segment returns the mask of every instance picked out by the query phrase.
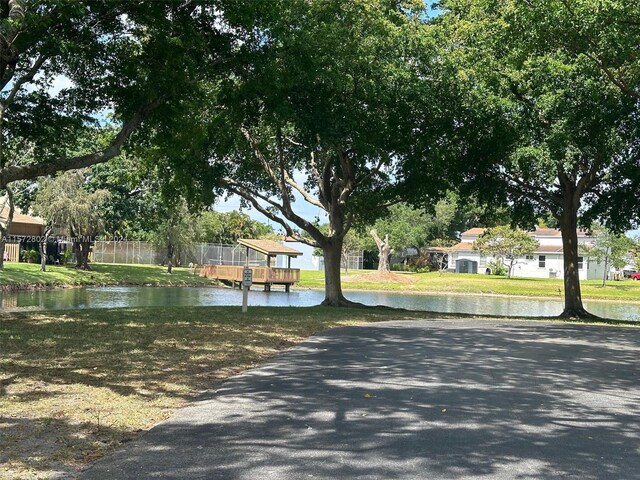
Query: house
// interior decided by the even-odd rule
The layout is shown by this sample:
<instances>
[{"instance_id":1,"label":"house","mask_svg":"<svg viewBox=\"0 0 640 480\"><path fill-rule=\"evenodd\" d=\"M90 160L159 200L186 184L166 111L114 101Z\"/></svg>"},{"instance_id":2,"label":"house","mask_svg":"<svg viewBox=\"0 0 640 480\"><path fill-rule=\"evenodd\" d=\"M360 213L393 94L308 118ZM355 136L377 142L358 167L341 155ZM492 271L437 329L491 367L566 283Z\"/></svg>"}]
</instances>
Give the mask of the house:
<instances>
[{"instance_id":1,"label":"house","mask_svg":"<svg viewBox=\"0 0 640 480\"><path fill-rule=\"evenodd\" d=\"M9 230L5 246L5 258L9 261L19 261L21 251L29 249L38 249L38 242L44 233L45 223L42 219L24 214L17 208L14 211L13 220ZM9 209L6 205L0 212L0 223L6 225Z\"/></svg>"},{"instance_id":2,"label":"house","mask_svg":"<svg viewBox=\"0 0 640 480\"><path fill-rule=\"evenodd\" d=\"M517 258L512 271L512 277L555 278L563 278L564 272L562 239L560 230L548 228L537 228L531 235L538 241L539 246L532 255ZM473 228L462 233L460 242L450 249L448 271L462 273L489 273L487 263L496 259L492 256L483 255L478 251L473 249L473 242L484 233L485 228ZM601 279L604 274L605 264L591 258L585 253L594 242L595 238L582 231L578 230L578 243L582 246L579 250L578 265L580 280L595 279Z\"/></svg>"}]
</instances>

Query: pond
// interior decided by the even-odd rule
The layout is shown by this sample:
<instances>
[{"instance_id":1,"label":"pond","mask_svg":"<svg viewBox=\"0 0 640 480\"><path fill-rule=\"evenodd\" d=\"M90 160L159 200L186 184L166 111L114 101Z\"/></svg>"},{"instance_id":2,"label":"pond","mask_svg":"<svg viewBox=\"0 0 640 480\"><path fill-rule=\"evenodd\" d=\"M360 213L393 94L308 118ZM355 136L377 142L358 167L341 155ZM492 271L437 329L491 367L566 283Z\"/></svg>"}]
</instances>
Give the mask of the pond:
<instances>
[{"instance_id":1,"label":"pond","mask_svg":"<svg viewBox=\"0 0 640 480\"><path fill-rule=\"evenodd\" d=\"M217 306L242 305L242 291L227 288L169 287L97 287L0 293L0 308L5 311L43 310L48 309L145 307L150 306ZM350 299L369 305L383 305L407 309L454 313L524 316L556 316L562 311L561 299L534 299L514 297L448 295L436 294L406 294L394 292L379 292L349 291L344 294ZM249 304L253 306L310 306L319 304L323 299L323 292L315 290L295 290L290 293L250 291ZM589 311L602 317L627 320L640 321L640 303L604 302L585 302Z\"/></svg>"}]
</instances>

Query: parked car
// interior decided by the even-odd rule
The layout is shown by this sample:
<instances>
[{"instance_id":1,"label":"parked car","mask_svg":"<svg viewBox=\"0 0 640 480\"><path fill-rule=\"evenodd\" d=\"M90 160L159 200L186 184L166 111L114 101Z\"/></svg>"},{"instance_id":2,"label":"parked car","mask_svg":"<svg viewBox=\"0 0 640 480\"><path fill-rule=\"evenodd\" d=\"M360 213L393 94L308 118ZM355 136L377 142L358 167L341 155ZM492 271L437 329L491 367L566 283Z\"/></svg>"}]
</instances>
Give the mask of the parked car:
<instances>
[{"instance_id":1,"label":"parked car","mask_svg":"<svg viewBox=\"0 0 640 480\"><path fill-rule=\"evenodd\" d=\"M635 272L637 273L632 273L629 278L632 280L640 280L640 272Z\"/></svg>"}]
</instances>

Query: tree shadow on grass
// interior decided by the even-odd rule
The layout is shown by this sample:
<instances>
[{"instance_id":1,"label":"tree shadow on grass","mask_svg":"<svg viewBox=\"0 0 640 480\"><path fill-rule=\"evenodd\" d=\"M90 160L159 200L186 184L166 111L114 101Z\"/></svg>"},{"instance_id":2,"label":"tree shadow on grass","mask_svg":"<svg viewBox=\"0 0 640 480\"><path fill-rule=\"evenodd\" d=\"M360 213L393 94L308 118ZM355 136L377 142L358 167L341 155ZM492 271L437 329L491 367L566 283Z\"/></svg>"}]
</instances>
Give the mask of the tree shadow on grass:
<instances>
[{"instance_id":1,"label":"tree shadow on grass","mask_svg":"<svg viewBox=\"0 0 640 480\"><path fill-rule=\"evenodd\" d=\"M199 313L216 311L203 309L195 313L186 308L181 310L153 309L137 309L0 315L0 415L5 415L0 430L0 451L10 452L7 462L33 466L44 471L49 462L34 459L47 457L23 448L10 448L11 431L20 428L27 444L37 438L50 445L57 444L58 429L40 428L47 418L53 418L69 438L86 438L85 443L100 442L98 434L84 427L86 417L106 418L102 413L114 410L120 421L108 445L120 442L135 430L145 428L165 417L165 412L196 398L200 393L231 373L248 367L295 343L277 332L282 327L272 322L262 327L251 322L243 323L228 317L197 319ZM64 410L68 413L64 422L52 415ZM0 467L0 476L5 474L4 467ZM98 448L99 454L109 448ZM48 452L58 456L55 449Z\"/></svg>"},{"instance_id":2,"label":"tree shadow on grass","mask_svg":"<svg viewBox=\"0 0 640 480\"><path fill-rule=\"evenodd\" d=\"M2 438L0 452L1 478L31 478L35 475L39 478L75 478L82 466L93 462L112 449L133 438L130 432L111 424L108 416L101 418L96 413L93 420L79 423L70 420L62 415L56 416L45 416L34 418L14 418L0 415L0 430Z\"/></svg>"},{"instance_id":3,"label":"tree shadow on grass","mask_svg":"<svg viewBox=\"0 0 640 480\"><path fill-rule=\"evenodd\" d=\"M480 325L467 322L380 324L381 325L335 330L313 339L279 357L271 363L224 383L221 388L156 428L126 449L101 461L81 478L103 478L107 469L112 478L133 478L142 471L146 477L247 479L252 478L480 478L539 479L543 478L624 479L640 478L640 388L638 373L640 330L622 328L489 322Z\"/></svg>"}]
</instances>

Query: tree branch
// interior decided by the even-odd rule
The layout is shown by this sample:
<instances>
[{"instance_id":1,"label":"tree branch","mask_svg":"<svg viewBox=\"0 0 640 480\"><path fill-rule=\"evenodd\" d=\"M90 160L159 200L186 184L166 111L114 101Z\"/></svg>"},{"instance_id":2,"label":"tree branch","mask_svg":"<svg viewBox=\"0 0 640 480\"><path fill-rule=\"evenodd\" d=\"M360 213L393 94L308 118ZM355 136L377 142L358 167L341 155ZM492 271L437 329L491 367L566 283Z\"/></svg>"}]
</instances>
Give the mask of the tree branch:
<instances>
[{"instance_id":1,"label":"tree branch","mask_svg":"<svg viewBox=\"0 0 640 480\"><path fill-rule=\"evenodd\" d=\"M119 155L123 146L132 134L142 123L147 116L161 104L162 100L156 100L137 111L124 125L106 149L88 154L74 157L61 158L46 162L27 165L12 165L0 169L0 189L6 188L7 185L15 181L27 179L31 179L64 171L79 169L105 162Z\"/></svg>"},{"instance_id":2,"label":"tree branch","mask_svg":"<svg viewBox=\"0 0 640 480\"><path fill-rule=\"evenodd\" d=\"M301 242L314 247L319 247L320 245L303 237L293 230L291 226L283 219L262 205L258 200L258 198L264 200L278 208L282 208L280 206L264 197L264 196L233 181L227 183L228 179L224 178L223 182L229 191L249 201L255 209L271 220L281 225L284 229L287 235Z\"/></svg>"},{"instance_id":3,"label":"tree branch","mask_svg":"<svg viewBox=\"0 0 640 480\"><path fill-rule=\"evenodd\" d=\"M41 54L34 62L30 69L23 76L16 80L9 94L2 104L0 108L0 114L9 106L12 104L15 99L15 97L22 86L26 83L31 82L42 66L47 59L45 55Z\"/></svg>"},{"instance_id":4,"label":"tree branch","mask_svg":"<svg viewBox=\"0 0 640 480\"><path fill-rule=\"evenodd\" d=\"M325 237L316 226L299 216L283 203L282 205L272 200L265 195L238 182L225 176L222 180L223 185L229 190L250 202L254 206L262 213L269 218L283 226L288 235L294 236L296 235L286 221L269 211L259 204L258 199L264 201L278 210L286 219L294 224L298 227L308 232L318 244L322 243L325 239Z\"/></svg>"},{"instance_id":5,"label":"tree branch","mask_svg":"<svg viewBox=\"0 0 640 480\"><path fill-rule=\"evenodd\" d=\"M372 168L368 173L364 175L359 179L356 180L354 186L356 188L363 184L365 182L372 178L375 175L379 174L381 170L381 169L385 164L386 163L384 159L380 159L376 167Z\"/></svg>"},{"instance_id":6,"label":"tree branch","mask_svg":"<svg viewBox=\"0 0 640 480\"><path fill-rule=\"evenodd\" d=\"M265 171L276 185L280 185L280 180L265 157L262 153L257 143L249 131L246 127L242 126L240 129L251 148L255 156L259 161Z\"/></svg>"},{"instance_id":7,"label":"tree branch","mask_svg":"<svg viewBox=\"0 0 640 480\"><path fill-rule=\"evenodd\" d=\"M557 198L554 194L540 187L536 187L527 183L513 175L505 172L505 175L509 181L515 184L518 188L511 188L512 192L517 194L522 192L524 190L537 201L541 203L546 208L551 212L554 210L547 197L551 198L554 203L558 206L562 206L561 198Z\"/></svg>"},{"instance_id":8,"label":"tree branch","mask_svg":"<svg viewBox=\"0 0 640 480\"><path fill-rule=\"evenodd\" d=\"M321 202L315 198L300 185L291 178L287 172L284 173L286 183L300 193L304 199L306 201L310 204L315 206L324 210L325 206Z\"/></svg>"}]
</instances>

